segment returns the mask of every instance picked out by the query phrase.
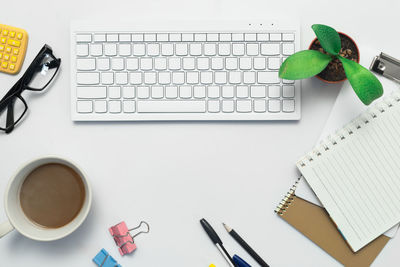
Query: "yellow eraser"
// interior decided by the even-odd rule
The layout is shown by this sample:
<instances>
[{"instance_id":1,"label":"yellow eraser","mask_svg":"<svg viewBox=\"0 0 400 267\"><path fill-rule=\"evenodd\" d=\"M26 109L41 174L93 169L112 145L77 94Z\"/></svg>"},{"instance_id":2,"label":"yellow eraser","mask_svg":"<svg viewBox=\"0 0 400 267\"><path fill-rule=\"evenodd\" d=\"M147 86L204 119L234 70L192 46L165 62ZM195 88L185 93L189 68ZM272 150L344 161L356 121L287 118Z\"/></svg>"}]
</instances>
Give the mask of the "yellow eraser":
<instances>
[{"instance_id":1,"label":"yellow eraser","mask_svg":"<svg viewBox=\"0 0 400 267\"><path fill-rule=\"evenodd\" d=\"M0 59L0 72L11 74L17 74L20 70L24 61L27 47L28 40L28 36L27 32L23 29L14 27L8 25L0 24L0 49L3 55Z\"/></svg>"}]
</instances>

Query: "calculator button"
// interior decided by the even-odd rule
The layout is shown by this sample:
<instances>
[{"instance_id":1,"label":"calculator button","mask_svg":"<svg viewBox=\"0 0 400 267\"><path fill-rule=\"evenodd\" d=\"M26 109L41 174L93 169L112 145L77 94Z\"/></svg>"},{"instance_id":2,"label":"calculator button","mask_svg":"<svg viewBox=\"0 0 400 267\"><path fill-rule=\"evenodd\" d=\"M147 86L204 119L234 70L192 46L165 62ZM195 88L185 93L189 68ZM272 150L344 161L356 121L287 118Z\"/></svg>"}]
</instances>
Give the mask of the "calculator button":
<instances>
[{"instance_id":1,"label":"calculator button","mask_svg":"<svg viewBox=\"0 0 400 267\"><path fill-rule=\"evenodd\" d=\"M7 36L9 32L8 30L3 30L2 34L3 36Z\"/></svg>"},{"instance_id":2,"label":"calculator button","mask_svg":"<svg viewBox=\"0 0 400 267\"><path fill-rule=\"evenodd\" d=\"M0 51L3 51L5 47L4 45L0 45Z\"/></svg>"},{"instance_id":3,"label":"calculator button","mask_svg":"<svg viewBox=\"0 0 400 267\"><path fill-rule=\"evenodd\" d=\"M3 55L3 53L0 53L0 59L2 59Z\"/></svg>"},{"instance_id":4,"label":"calculator button","mask_svg":"<svg viewBox=\"0 0 400 267\"><path fill-rule=\"evenodd\" d=\"M15 62L14 63L17 61L17 57L13 56L11 56L11 62Z\"/></svg>"},{"instance_id":5,"label":"calculator button","mask_svg":"<svg viewBox=\"0 0 400 267\"><path fill-rule=\"evenodd\" d=\"M10 47L6 47L5 52L7 53L11 53L11 48Z\"/></svg>"},{"instance_id":6,"label":"calculator button","mask_svg":"<svg viewBox=\"0 0 400 267\"><path fill-rule=\"evenodd\" d=\"M8 62L2 62L1 67L2 65L2 68L6 69L8 66Z\"/></svg>"},{"instance_id":7,"label":"calculator button","mask_svg":"<svg viewBox=\"0 0 400 267\"><path fill-rule=\"evenodd\" d=\"M15 48L13 51L14 56L15 55L18 55L19 51L19 49ZM0 48L0 50L1 50L1 49Z\"/></svg>"},{"instance_id":8,"label":"calculator button","mask_svg":"<svg viewBox=\"0 0 400 267\"><path fill-rule=\"evenodd\" d=\"M21 33L17 33L17 39L20 39L21 40L23 36L23 34Z\"/></svg>"},{"instance_id":9,"label":"calculator button","mask_svg":"<svg viewBox=\"0 0 400 267\"><path fill-rule=\"evenodd\" d=\"M9 39L8 42L9 45L12 46L16 47L20 47L21 43L20 41L14 40Z\"/></svg>"},{"instance_id":10,"label":"calculator button","mask_svg":"<svg viewBox=\"0 0 400 267\"><path fill-rule=\"evenodd\" d=\"M16 34L15 31L11 31L10 33L10 37L14 38Z\"/></svg>"},{"instance_id":11,"label":"calculator button","mask_svg":"<svg viewBox=\"0 0 400 267\"><path fill-rule=\"evenodd\" d=\"M4 54L3 59L6 61L8 61L10 56L6 54Z\"/></svg>"},{"instance_id":12,"label":"calculator button","mask_svg":"<svg viewBox=\"0 0 400 267\"><path fill-rule=\"evenodd\" d=\"M1 43L5 44L7 39L6 37L2 37L0 40Z\"/></svg>"},{"instance_id":13,"label":"calculator button","mask_svg":"<svg viewBox=\"0 0 400 267\"><path fill-rule=\"evenodd\" d=\"M14 64L10 64L9 67L10 70L14 70L15 69L15 65Z\"/></svg>"}]
</instances>

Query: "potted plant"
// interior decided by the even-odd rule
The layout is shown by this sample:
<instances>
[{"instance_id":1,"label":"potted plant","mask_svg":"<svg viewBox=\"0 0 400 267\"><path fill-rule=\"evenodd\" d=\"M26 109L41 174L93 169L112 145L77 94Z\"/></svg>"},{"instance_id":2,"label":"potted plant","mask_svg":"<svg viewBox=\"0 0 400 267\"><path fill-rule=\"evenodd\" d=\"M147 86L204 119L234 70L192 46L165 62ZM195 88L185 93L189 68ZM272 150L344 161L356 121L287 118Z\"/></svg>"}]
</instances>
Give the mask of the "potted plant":
<instances>
[{"instance_id":1,"label":"potted plant","mask_svg":"<svg viewBox=\"0 0 400 267\"><path fill-rule=\"evenodd\" d=\"M308 50L300 51L288 57L282 64L279 71L279 76L284 79L291 80L296 80L308 78L314 76L326 82L331 83L341 82L348 79L352 87L359 98L365 105L368 105L383 94L383 90L382 85L379 81L369 70L358 64L359 60L359 51L354 41L348 36L342 33L339 34L336 30L328 26L319 24L315 24L311 26L317 38L313 40Z\"/></svg>"}]
</instances>

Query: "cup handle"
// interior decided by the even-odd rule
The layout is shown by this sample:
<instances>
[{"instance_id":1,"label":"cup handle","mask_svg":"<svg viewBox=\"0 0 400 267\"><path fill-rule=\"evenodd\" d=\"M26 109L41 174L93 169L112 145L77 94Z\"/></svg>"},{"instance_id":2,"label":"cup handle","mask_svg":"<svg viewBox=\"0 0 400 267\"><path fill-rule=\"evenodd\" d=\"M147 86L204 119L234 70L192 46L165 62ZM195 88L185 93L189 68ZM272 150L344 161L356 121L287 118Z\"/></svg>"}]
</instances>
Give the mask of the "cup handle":
<instances>
[{"instance_id":1,"label":"cup handle","mask_svg":"<svg viewBox=\"0 0 400 267\"><path fill-rule=\"evenodd\" d=\"M11 222L7 221L0 224L0 238L1 238L13 230L14 230L14 227L9 223Z\"/></svg>"}]
</instances>

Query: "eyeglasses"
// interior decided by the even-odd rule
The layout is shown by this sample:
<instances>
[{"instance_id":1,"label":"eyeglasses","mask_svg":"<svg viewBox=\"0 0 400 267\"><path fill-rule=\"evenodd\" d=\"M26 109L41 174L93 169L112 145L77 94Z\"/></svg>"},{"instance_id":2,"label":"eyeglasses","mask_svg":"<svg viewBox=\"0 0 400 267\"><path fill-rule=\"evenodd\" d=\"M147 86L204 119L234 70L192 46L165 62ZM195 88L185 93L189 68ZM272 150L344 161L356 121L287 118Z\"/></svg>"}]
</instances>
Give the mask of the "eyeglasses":
<instances>
[{"instance_id":1,"label":"eyeglasses","mask_svg":"<svg viewBox=\"0 0 400 267\"><path fill-rule=\"evenodd\" d=\"M24 90L37 91L43 91L51 82L56 75L59 69L61 63L61 59L54 56L51 47L47 45L44 45L21 78L17 82L6 94L0 101L0 130L10 133L14 129L15 125L19 123L26 113L28 106L25 100L21 95Z\"/></svg>"}]
</instances>

